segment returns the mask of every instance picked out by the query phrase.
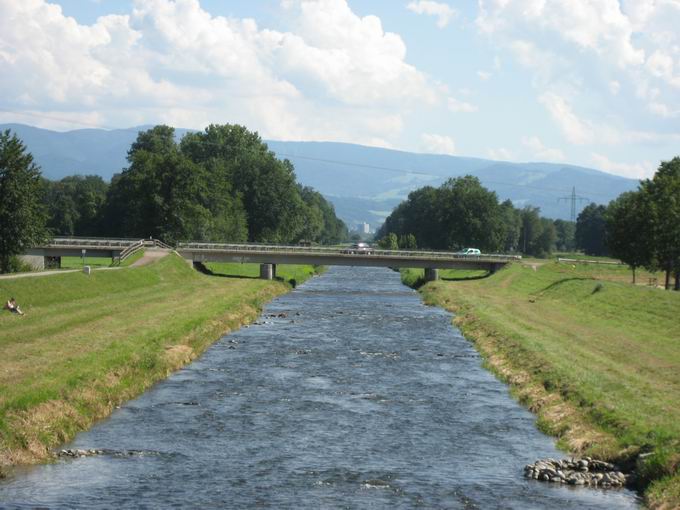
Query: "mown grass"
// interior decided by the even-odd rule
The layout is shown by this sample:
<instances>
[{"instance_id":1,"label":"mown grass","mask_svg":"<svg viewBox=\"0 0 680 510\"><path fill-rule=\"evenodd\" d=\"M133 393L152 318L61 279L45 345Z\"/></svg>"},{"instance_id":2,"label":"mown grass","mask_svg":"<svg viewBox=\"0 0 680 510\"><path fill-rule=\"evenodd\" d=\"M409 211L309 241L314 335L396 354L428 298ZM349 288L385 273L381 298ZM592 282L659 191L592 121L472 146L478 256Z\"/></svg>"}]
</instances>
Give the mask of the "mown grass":
<instances>
[{"instance_id":1,"label":"mown grass","mask_svg":"<svg viewBox=\"0 0 680 510\"><path fill-rule=\"evenodd\" d=\"M650 506L661 508L680 508L680 299L680 293L621 282L621 267L546 262L542 265L515 264L486 279L432 282L420 288L426 302L446 307L457 314L456 321L468 338L475 342L486 357L488 365L513 386L517 397L539 414L538 423L543 429L560 437L561 447L572 451L591 454L623 462L635 463ZM405 270L404 281L411 281L418 276L417 270Z\"/></svg>"},{"instance_id":2,"label":"mown grass","mask_svg":"<svg viewBox=\"0 0 680 510\"><path fill-rule=\"evenodd\" d=\"M264 302L290 288L281 282L268 282L257 279L219 278L198 274L176 255L170 255L153 264L143 267L95 272L88 276L81 273L67 273L44 277L0 281L0 296L15 296L27 315L21 317L7 312L0 314L0 355L3 361L0 367L0 467L43 460L49 457L49 448L59 445L110 412L114 406L136 395L201 353L223 333L255 318ZM296 275L300 280L310 272L301 270Z\"/></svg>"}]
</instances>

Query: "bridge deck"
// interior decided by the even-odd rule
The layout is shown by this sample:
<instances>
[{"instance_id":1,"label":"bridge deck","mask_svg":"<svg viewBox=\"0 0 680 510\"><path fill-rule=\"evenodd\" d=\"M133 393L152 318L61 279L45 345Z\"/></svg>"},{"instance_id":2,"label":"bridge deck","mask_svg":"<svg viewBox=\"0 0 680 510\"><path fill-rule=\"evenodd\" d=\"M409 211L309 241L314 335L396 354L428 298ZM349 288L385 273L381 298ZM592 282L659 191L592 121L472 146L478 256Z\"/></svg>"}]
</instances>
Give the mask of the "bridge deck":
<instances>
[{"instance_id":1,"label":"bridge deck","mask_svg":"<svg viewBox=\"0 0 680 510\"><path fill-rule=\"evenodd\" d=\"M518 256L494 254L468 255L446 252L416 250L410 251L396 251L376 249L371 248L369 252L359 252L346 248L315 246L311 247L301 246L249 244L207 243L188 242L178 244L176 250L181 256L190 261L201 262L230 262L272 264L300 264L388 267L405 267L443 269L449 268L486 269L494 270L511 261L522 258ZM142 245L157 246L163 244L156 240L79 238L55 238L48 243L33 249L35 253L40 252L46 256L79 255L84 249L88 256L113 256L133 247Z\"/></svg>"},{"instance_id":2,"label":"bridge deck","mask_svg":"<svg viewBox=\"0 0 680 510\"><path fill-rule=\"evenodd\" d=\"M425 251L397 251L373 249L368 252L354 252L346 248L265 245L250 245L207 243L180 243L176 250L185 258L195 261L206 262L217 262L221 261L284 264L342 265L353 266L436 268L474 268L487 269L505 264L521 257L504 255L466 255L447 252Z\"/></svg>"}]
</instances>

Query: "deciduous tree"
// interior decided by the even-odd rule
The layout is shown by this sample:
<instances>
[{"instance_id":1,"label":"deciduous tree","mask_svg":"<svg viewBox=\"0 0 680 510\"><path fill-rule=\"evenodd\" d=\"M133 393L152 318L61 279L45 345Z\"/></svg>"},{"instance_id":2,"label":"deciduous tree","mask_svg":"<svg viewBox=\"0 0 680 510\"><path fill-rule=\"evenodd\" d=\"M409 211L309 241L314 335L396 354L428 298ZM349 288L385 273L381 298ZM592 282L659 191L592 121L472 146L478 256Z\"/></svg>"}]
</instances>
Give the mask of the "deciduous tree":
<instances>
[{"instance_id":1,"label":"deciduous tree","mask_svg":"<svg viewBox=\"0 0 680 510\"><path fill-rule=\"evenodd\" d=\"M40 170L34 163L32 156L18 138L8 130L0 134L0 272L8 272L10 268L10 258L41 242L47 237L45 208L42 199L43 189Z\"/></svg>"}]
</instances>

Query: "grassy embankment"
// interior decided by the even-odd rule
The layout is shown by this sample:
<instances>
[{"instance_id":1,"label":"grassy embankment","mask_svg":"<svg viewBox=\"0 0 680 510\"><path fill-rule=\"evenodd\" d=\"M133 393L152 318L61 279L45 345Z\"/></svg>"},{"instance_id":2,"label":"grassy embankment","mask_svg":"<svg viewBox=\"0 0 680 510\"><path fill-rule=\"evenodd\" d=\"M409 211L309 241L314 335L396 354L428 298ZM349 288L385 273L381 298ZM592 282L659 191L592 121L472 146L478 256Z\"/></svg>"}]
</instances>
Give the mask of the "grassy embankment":
<instances>
[{"instance_id":1,"label":"grassy embankment","mask_svg":"<svg viewBox=\"0 0 680 510\"><path fill-rule=\"evenodd\" d=\"M96 271L88 276L81 273L70 273L39 278L0 280L0 296L14 296L27 314L22 317L4 311L0 316L0 470L16 464L38 462L49 458L49 449L63 443L101 418L107 416L116 405L135 396L200 354L222 334L256 318L262 305L291 287L280 281L270 282L249 278L219 278L199 274L177 256L171 255L151 265L110 271ZM279 266L279 274L287 280L293 278L300 282L313 273L311 266ZM258 266L236 265L234 273L256 270Z\"/></svg>"},{"instance_id":2,"label":"grassy embankment","mask_svg":"<svg viewBox=\"0 0 680 510\"><path fill-rule=\"evenodd\" d=\"M474 279L480 273L444 271L441 276L460 280L432 282L419 288L427 303L442 306L457 314L454 321L483 354L488 367L509 384L515 396L537 414L540 429L558 437L560 447L574 453L584 453L635 465L649 506L657 508L680 508L680 293L630 284L630 272L626 267L558 264L552 261L531 261L511 266L488 278ZM423 270L404 270L401 275L406 283L415 284Z\"/></svg>"}]
</instances>

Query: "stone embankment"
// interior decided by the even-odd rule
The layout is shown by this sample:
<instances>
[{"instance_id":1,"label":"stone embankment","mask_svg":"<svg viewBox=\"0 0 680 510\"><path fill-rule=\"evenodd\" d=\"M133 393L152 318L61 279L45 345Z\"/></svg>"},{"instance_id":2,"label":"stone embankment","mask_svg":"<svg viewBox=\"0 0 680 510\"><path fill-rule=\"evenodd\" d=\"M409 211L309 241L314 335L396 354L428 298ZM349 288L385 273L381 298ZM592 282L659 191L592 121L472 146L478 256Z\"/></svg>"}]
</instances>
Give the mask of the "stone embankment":
<instances>
[{"instance_id":1,"label":"stone embankment","mask_svg":"<svg viewBox=\"0 0 680 510\"><path fill-rule=\"evenodd\" d=\"M632 481L632 475L623 473L613 464L593 459L588 456L581 459L568 459L558 460L550 459L540 460L532 464L526 465L524 471L526 477L541 481L574 485L580 485L605 488L617 488L629 485Z\"/></svg>"}]
</instances>

